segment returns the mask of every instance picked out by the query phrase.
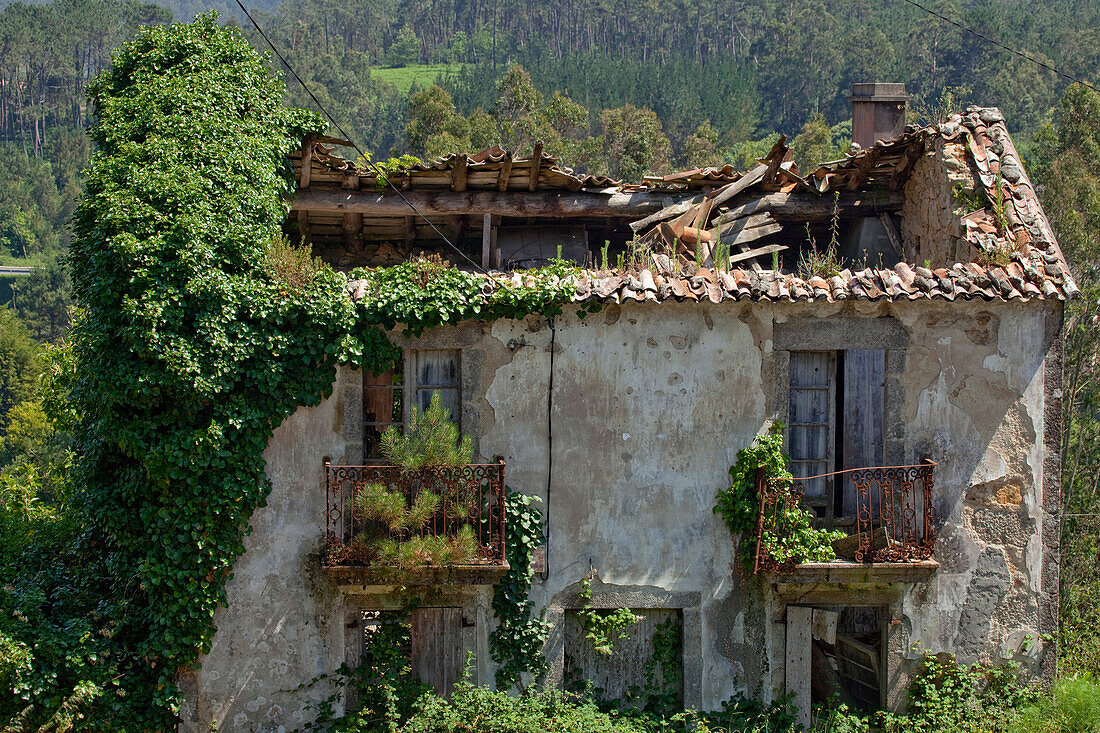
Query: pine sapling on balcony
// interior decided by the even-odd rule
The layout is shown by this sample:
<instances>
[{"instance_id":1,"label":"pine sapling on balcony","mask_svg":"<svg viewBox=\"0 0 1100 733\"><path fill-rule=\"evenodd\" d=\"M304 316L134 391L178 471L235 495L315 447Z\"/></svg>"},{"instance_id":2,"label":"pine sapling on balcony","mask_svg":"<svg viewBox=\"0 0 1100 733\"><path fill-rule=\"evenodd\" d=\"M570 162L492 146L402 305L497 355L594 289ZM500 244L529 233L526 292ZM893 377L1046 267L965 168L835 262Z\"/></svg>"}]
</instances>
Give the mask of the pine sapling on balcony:
<instances>
[{"instance_id":1,"label":"pine sapling on balcony","mask_svg":"<svg viewBox=\"0 0 1100 733\"><path fill-rule=\"evenodd\" d=\"M391 488L381 483L367 483L360 488L354 500L355 519L361 529L353 539L354 552L370 563L410 570L426 567L467 564L477 556L478 544L472 524L480 514L470 503L480 501L479 493L466 491L462 482L450 477L450 473L438 469L457 468L472 461L472 441L468 436L460 440L458 428L451 421L447 409L442 406L439 394L435 393L427 410L422 413L413 406L406 434L391 426L382 434L381 447L383 456L394 465L404 469L397 485Z\"/></svg>"}]
</instances>

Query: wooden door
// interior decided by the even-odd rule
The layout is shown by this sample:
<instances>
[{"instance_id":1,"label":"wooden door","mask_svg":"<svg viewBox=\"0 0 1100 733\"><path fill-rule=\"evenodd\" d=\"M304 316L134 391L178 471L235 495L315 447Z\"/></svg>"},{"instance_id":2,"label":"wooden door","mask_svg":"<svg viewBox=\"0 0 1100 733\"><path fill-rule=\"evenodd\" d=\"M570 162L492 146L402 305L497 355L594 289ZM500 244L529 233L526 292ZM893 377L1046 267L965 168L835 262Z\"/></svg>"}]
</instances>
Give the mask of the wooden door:
<instances>
[{"instance_id":1,"label":"wooden door","mask_svg":"<svg viewBox=\"0 0 1100 733\"><path fill-rule=\"evenodd\" d=\"M465 655L461 637L462 619L461 609L452 607L420 608L411 611L409 619L411 630L411 664L414 674L423 682L431 686L439 696L449 696L456 682L460 680L464 669Z\"/></svg>"},{"instance_id":2,"label":"wooden door","mask_svg":"<svg viewBox=\"0 0 1100 733\"><path fill-rule=\"evenodd\" d=\"M836 352L790 352L788 447L792 472L796 478L821 475L835 470L835 442ZM801 482L806 502L821 517L830 517L832 504L832 482L824 477Z\"/></svg>"},{"instance_id":3,"label":"wooden door","mask_svg":"<svg viewBox=\"0 0 1100 733\"><path fill-rule=\"evenodd\" d=\"M843 355L843 401L842 464L837 470L883 466L883 450L885 431L884 417L885 403L885 350L846 350ZM849 476L845 476L843 481L842 516L853 517L856 512L856 489ZM873 490L869 495L871 515L877 516L880 504L879 496Z\"/></svg>"}]
</instances>

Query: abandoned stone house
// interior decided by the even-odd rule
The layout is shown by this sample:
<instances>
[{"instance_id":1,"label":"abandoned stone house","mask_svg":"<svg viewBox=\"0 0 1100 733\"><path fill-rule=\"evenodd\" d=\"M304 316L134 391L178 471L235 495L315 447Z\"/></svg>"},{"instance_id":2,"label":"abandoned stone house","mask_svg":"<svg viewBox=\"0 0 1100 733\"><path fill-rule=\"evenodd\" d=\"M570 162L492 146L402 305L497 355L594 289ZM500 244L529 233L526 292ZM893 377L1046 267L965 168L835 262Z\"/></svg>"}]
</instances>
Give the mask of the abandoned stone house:
<instances>
[{"instance_id":1,"label":"abandoned stone house","mask_svg":"<svg viewBox=\"0 0 1100 733\"><path fill-rule=\"evenodd\" d=\"M313 716L311 705L331 693L326 681L302 684L359 660L365 635L380 612L401 608L403 595L369 567L323 565L325 539L350 533L352 496L378 461L378 433L438 392L476 451L464 478L498 506L503 485L541 498L547 541L538 553L531 598L554 625L546 644L550 685L582 673L613 698L637 683L660 625L679 628L683 705L712 710L738 691L763 699L794 691L804 721L811 702L838 693L861 707L899 708L923 650L954 653L961 661L1015 659L1036 676L1052 674L1055 654L1041 639L1057 627L1061 336L1064 303L1078 292L997 108L971 108L941 124L907 127L902 86L877 84L853 89L853 148L844 158L803 173L790 163L783 140L750 172L706 168L629 184L574 174L537 146L531 158L491 149L475 156L453 155L389 177L432 224L416 218L401 197L334 152L333 141L307 140L296 163L299 185L289 226L337 269L390 264L419 252L438 252L456 264L440 233L487 269L522 282L523 269L559 255L583 267L573 301L602 308L584 319L570 306L560 316L462 323L412 336L389 333L403 354L403 369L378 377L341 367L330 399L299 411L278 428L265 454L274 489L234 570L211 650L184 682L183 730L294 730ZM747 567L713 506L738 451L781 420L799 491L820 522L864 537L887 528L885 544L859 542L861 560ZM491 587L503 571L502 533L478 536L480 564L426 569L413 581L433 590L412 619L414 668L437 690L449 691L472 651L476 683L493 684ZM632 609L641 618L608 659L595 656L577 629L576 612L585 606ZM835 243L840 266L828 273L805 264L813 244ZM351 280L349 297L362 297L363 283ZM585 578L591 581L591 601L579 596Z\"/></svg>"}]
</instances>

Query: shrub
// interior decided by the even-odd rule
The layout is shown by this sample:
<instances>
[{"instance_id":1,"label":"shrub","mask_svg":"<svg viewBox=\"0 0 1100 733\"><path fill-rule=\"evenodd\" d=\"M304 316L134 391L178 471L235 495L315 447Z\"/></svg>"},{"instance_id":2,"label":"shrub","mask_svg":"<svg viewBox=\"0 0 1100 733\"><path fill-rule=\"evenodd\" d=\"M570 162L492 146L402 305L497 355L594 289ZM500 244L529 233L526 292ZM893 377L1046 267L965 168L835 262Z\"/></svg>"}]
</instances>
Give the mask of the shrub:
<instances>
[{"instance_id":1,"label":"shrub","mask_svg":"<svg viewBox=\"0 0 1100 733\"><path fill-rule=\"evenodd\" d=\"M1047 693L1033 703L1022 708L1008 729L1010 733L1100 733L1100 683L1087 677L1067 677L1059 679Z\"/></svg>"}]
</instances>

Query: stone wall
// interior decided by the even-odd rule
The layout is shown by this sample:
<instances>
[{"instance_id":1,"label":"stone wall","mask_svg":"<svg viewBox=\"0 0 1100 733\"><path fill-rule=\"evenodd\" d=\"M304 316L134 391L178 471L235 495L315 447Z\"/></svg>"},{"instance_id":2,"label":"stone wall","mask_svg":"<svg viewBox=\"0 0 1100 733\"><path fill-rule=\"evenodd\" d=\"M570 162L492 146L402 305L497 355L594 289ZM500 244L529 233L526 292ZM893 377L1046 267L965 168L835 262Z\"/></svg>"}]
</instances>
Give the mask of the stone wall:
<instances>
[{"instance_id":1,"label":"stone wall","mask_svg":"<svg viewBox=\"0 0 1100 733\"><path fill-rule=\"evenodd\" d=\"M772 696L784 688L784 604L794 602L787 592L747 573L736 559L731 538L711 508L737 452L787 411L785 394L790 349L887 348L887 461L913 464L926 455L934 460L939 534L935 558L941 566L927 583L814 585L798 592L864 605L870 597L889 609L889 700L896 707L918 656L911 646L956 653L965 661L1013 657L1036 671L1054 655L1031 640L1051 630L1057 602L1057 482L1045 474L1057 466L1057 413L1060 304L914 303L787 304L699 303L611 306L582 320L574 314L437 329L417 339L391 334L405 348L461 348L462 427L483 459L505 456L509 487L542 497L549 524L546 572L533 583L532 600L554 620L581 604L576 594L584 578L593 576L594 605L684 609L685 704L714 709L736 690ZM321 458L354 455L357 445L355 374L343 371L333 398L313 410L302 410L280 428L266 455L276 491L254 518L255 529L229 588L229 607L218 613L219 632L190 691L189 720L242 720L258 729L293 728L308 697L321 691L291 692L295 685L354 657L353 606L381 602L378 588L357 599L318 578ZM478 680L489 682L484 596L465 603L478 618ZM565 634L559 626L546 645L554 682L561 679ZM290 659L273 673L271 659Z\"/></svg>"},{"instance_id":2,"label":"stone wall","mask_svg":"<svg viewBox=\"0 0 1100 733\"><path fill-rule=\"evenodd\" d=\"M927 151L913 163L913 169L904 189L906 202L902 211L901 234L905 252L904 261L920 265L927 261L932 268L951 267L954 263L972 261L974 253L970 244L965 241L959 215L969 213L973 210L966 202L956 198L956 193L965 192L974 198L976 180L970 169L964 142L947 142L938 136Z\"/></svg>"}]
</instances>

